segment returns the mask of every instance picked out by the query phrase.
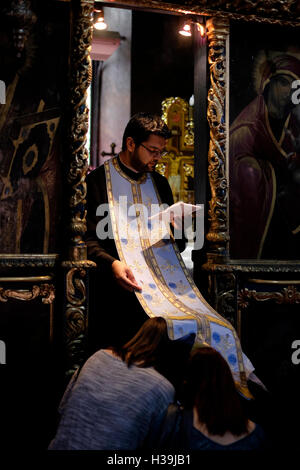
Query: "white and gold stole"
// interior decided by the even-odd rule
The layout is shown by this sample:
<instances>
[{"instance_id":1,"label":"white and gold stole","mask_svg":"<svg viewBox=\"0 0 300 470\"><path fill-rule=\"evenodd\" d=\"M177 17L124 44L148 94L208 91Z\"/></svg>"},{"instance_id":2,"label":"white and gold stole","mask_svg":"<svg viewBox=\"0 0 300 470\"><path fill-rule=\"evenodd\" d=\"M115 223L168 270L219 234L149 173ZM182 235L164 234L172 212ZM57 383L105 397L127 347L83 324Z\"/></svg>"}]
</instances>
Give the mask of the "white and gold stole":
<instances>
[{"instance_id":1,"label":"white and gold stole","mask_svg":"<svg viewBox=\"0 0 300 470\"><path fill-rule=\"evenodd\" d=\"M124 173L118 164L117 156L105 162L105 170L110 214L114 238L120 259L130 267L137 281L142 287L142 292L135 293L142 306L149 317L158 316L164 317L168 326L168 334L171 339L177 339L191 332L196 333L196 342L209 345L219 351L226 360L230 367L239 390L247 397L251 397L247 387L246 379L254 369L252 364L242 351L239 339L233 326L206 302L188 272L176 244L170 234L170 230L162 229L162 225L159 219L150 222L148 216L152 214L151 207L159 207L161 203L155 184L150 173L146 173L137 181L133 180Z\"/></svg>"}]
</instances>

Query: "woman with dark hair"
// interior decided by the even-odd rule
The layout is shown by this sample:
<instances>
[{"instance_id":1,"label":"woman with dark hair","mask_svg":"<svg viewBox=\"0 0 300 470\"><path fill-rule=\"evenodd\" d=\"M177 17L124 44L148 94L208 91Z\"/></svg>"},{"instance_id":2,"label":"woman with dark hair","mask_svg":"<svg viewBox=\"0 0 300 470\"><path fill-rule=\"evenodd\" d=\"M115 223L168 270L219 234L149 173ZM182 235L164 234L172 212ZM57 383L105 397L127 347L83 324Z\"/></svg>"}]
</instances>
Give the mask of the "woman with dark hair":
<instances>
[{"instance_id":1,"label":"woman with dark hair","mask_svg":"<svg viewBox=\"0 0 300 470\"><path fill-rule=\"evenodd\" d=\"M249 450L262 449L266 440L263 429L257 424L248 419L234 381L230 368L220 353L210 347L199 347L192 352L187 367L182 396L183 407L179 409L175 404L169 407L167 418L162 427L159 447L182 448L196 450Z\"/></svg>"},{"instance_id":2,"label":"woman with dark hair","mask_svg":"<svg viewBox=\"0 0 300 470\"><path fill-rule=\"evenodd\" d=\"M169 403L174 400L174 387L169 380L161 374L167 370L167 363L172 360L172 352L179 349L174 346L176 341L169 340L166 321L161 317L154 317L147 320L134 337L121 348L99 350L88 359L81 369L72 378L62 399L59 409L61 416L56 434L49 446L49 450L99 450L136 449L142 447L145 443L151 427L153 434L160 425Z\"/></svg>"}]
</instances>

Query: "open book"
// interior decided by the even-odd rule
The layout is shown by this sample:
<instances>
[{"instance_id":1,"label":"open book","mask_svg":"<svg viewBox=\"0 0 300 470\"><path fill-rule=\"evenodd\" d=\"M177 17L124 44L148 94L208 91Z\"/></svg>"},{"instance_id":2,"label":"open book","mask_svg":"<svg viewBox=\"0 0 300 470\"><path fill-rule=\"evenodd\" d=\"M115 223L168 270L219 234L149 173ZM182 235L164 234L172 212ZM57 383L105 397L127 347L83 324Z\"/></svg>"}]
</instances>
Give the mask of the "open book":
<instances>
[{"instance_id":1,"label":"open book","mask_svg":"<svg viewBox=\"0 0 300 470\"><path fill-rule=\"evenodd\" d=\"M193 215L197 211L203 210L204 204L199 204L195 205L195 204L184 203L183 201L179 201L174 204L159 212L149 217L148 221L161 220L170 220L184 217Z\"/></svg>"}]
</instances>

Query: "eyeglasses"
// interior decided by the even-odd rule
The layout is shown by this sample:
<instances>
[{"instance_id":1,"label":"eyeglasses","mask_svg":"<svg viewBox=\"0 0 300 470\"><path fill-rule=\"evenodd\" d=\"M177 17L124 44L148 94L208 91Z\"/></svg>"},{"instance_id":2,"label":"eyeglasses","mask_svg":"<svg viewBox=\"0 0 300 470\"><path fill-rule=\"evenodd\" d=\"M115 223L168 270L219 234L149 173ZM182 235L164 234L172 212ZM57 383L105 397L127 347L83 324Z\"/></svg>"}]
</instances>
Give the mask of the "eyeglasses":
<instances>
[{"instance_id":1,"label":"eyeglasses","mask_svg":"<svg viewBox=\"0 0 300 470\"><path fill-rule=\"evenodd\" d=\"M154 150L147 147L143 144L141 143L140 145L146 149L151 155L159 157L164 157L169 152L165 151L161 151L157 149Z\"/></svg>"}]
</instances>

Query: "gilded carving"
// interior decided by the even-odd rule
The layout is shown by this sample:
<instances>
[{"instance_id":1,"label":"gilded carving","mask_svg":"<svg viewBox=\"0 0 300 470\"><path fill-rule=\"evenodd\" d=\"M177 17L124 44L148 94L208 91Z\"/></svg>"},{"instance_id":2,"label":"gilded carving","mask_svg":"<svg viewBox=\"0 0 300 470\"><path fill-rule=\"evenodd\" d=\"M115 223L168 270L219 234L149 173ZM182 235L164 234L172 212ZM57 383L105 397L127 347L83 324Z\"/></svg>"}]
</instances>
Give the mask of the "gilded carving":
<instances>
[{"instance_id":1,"label":"gilded carving","mask_svg":"<svg viewBox=\"0 0 300 470\"><path fill-rule=\"evenodd\" d=\"M25 301L30 301L35 299L41 296L43 304L51 304L55 297L55 287L51 284L42 284L38 286L36 285L32 286L31 290L25 290L21 289L17 290L11 289L5 289L2 287L0 287L0 302L6 302L10 299Z\"/></svg>"},{"instance_id":2,"label":"gilded carving","mask_svg":"<svg viewBox=\"0 0 300 470\"><path fill-rule=\"evenodd\" d=\"M229 21L212 18L207 21L207 25L209 49L208 60L210 68L210 78L211 84L208 94L208 101L207 116L210 128L210 138L208 158L208 170L211 193L211 198L208 212L210 227L206 238L213 244L211 250L222 255L226 250L226 244L228 240L227 225L227 184L225 163L226 161L226 130L225 107L226 79L226 39L229 33Z\"/></svg>"},{"instance_id":3,"label":"gilded carving","mask_svg":"<svg viewBox=\"0 0 300 470\"><path fill-rule=\"evenodd\" d=\"M92 75L90 52L93 28L93 22L92 24L94 2L91 0L81 0L79 8L78 16L75 20L74 27L74 35L73 48L71 60L71 94L70 98L71 104L71 125L69 138L70 148L70 158L68 166L66 170L67 178L70 190L69 204L70 208L70 217L69 226L70 240L69 259L73 260L86 259L86 246L83 240L83 236L86 230L86 212L85 208L86 196L86 185L85 180L88 167L88 153L85 147L87 130L88 130L88 109L86 105L87 89L91 81Z\"/></svg>"},{"instance_id":4,"label":"gilded carving","mask_svg":"<svg viewBox=\"0 0 300 470\"><path fill-rule=\"evenodd\" d=\"M235 0L230 2L226 0L192 0L177 0L173 2L159 2L156 0L118 0L118 5L126 5L134 8L134 6L183 14L188 15L197 15L214 16L221 19L230 19L264 23L269 23L283 25L296 26L300 26L300 8L298 0Z\"/></svg>"},{"instance_id":5,"label":"gilded carving","mask_svg":"<svg viewBox=\"0 0 300 470\"><path fill-rule=\"evenodd\" d=\"M66 351L67 357L66 374L71 375L74 371L84 360L85 356L85 344L87 337L87 330L88 322L86 306L87 296L87 290L86 286L87 282L87 271L81 267L73 267L66 273L66 299L64 333Z\"/></svg>"},{"instance_id":6,"label":"gilded carving","mask_svg":"<svg viewBox=\"0 0 300 470\"><path fill-rule=\"evenodd\" d=\"M172 130L172 134L175 135L176 129L178 132L178 141L177 145L172 147L172 140L167 143L167 151L184 152L194 152L194 124L191 106L189 106L188 102L179 97L169 97L162 101L162 118ZM178 128L174 127L175 118L177 120Z\"/></svg>"},{"instance_id":7,"label":"gilded carving","mask_svg":"<svg viewBox=\"0 0 300 470\"><path fill-rule=\"evenodd\" d=\"M62 262L62 267L67 268L91 268L96 267L96 263L90 260L80 260L78 261L66 261Z\"/></svg>"},{"instance_id":8,"label":"gilded carving","mask_svg":"<svg viewBox=\"0 0 300 470\"><path fill-rule=\"evenodd\" d=\"M73 268L68 271L66 276L67 286L66 293L67 299L70 304L74 306L80 306L85 302L86 298L86 291L85 284L83 280L86 274L86 270L79 268Z\"/></svg>"},{"instance_id":9,"label":"gilded carving","mask_svg":"<svg viewBox=\"0 0 300 470\"><path fill-rule=\"evenodd\" d=\"M240 308L244 308L248 307L250 299L253 299L257 301L265 301L274 300L276 303L281 304L285 303L290 304L300 303L300 293L294 286L290 285L290 286L283 288L281 292L260 292L253 290L248 290L247 288L239 290L238 297L238 304Z\"/></svg>"},{"instance_id":10,"label":"gilded carving","mask_svg":"<svg viewBox=\"0 0 300 470\"><path fill-rule=\"evenodd\" d=\"M186 132L184 136L184 141L185 145L190 147L194 145L194 121L192 120L190 121L188 121L186 127Z\"/></svg>"},{"instance_id":11,"label":"gilded carving","mask_svg":"<svg viewBox=\"0 0 300 470\"><path fill-rule=\"evenodd\" d=\"M166 169L166 165L165 163L161 163L161 162L157 164L156 167L156 171L163 175L165 175Z\"/></svg>"},{"instance_id":12,"label":"gilded carving","mask_svg":"<svg viewBox=\"0 0 300 470\"><path fill-rule=\"evenodd\" d=\"M184 99L179 97L168 97L162 101L161 107L162 111L162 118L169 128L172 135L166 146L167 153L162 160L157 166L157 171L167 177L174 197L175 202L181 200L188 203L194 203L194 132L193 105L189 103Z\"/></svg>"},{"instance_id":13,"label":"gilded carving","mask_svg":"<svg viewBox=\"0 0 300 470\"><path fill-rule=\"evenodd\" d=\"M61 265L66 269L66 295L64 337L67 359L66 372L69 376L84 359L85 355L85 345L87 330L87 287L88 279L87 270L96 265L91 261L87 260L87 249L83 238L86 231L86 184L85 180L88 168L88 152L85 146L88 127L88 109L86 104L87 90L92 80L92 71L90 53L93 30L93 22L94 0L80 0L74 14L73 38L71 62L70 103L71 101L70 116L69 145L69 159L66 169L66 176L69 189L68 226L68 236L69 244L67 258Z\"/></svg>"},{"instance_id":14,"label":"gilded carving","mask_svg":"<svg viewBox=\"0 0 300 470\"><path fill-rule=\"evenodd\" d=\"M9 269L14 268L20 269L21 268L54 268L58 257L58 255L53 254L49 255L45 254L43 255L33 254L27 255L29 254L1 254L0 263L0 270L5 272Z\"/></svg>"},{"instance_id":15,"label":"gilded carving","mask_svg":"<svg viewBox=\"0 0 300 470\"><path fill-rule=\"evenodd\" d=\"M66 317L68 324L68 340L77 339L78 341L78 337L80 337L85 330L85 322L84 309L79 307L69 307L66 311Z\"/></svg>"},{"instance_id":16,"label":"gilded carving","mask_svg":"<svg viewBox=\"0 0 300 470\"><path fill-rule=\"evenodd\" d=\"M221 313L233 326L236 326L236 302L235 291L236 281L235 277L232 273L221 276L217 279L218 284L218 288L216 302L216 307L217 311Z\"/></svg>"},{"instance_id":17,"label":"gilded carving","mask_svg":"<svg viewBox=\"0 0 300 470\"><path fill-rule=\"evenodd\" d=\"M240 264L236 263L228 264L215 263L214 260L208 257L208 261L202 265L202 269L219 273L224 272L231 272L238 273L236 272L247 273L300 273L300 268L299 263L288 263L286 262L282 264L275 261L273 264L257 264L253 263L249 264Z\"/></svg>"}]
</instances>

